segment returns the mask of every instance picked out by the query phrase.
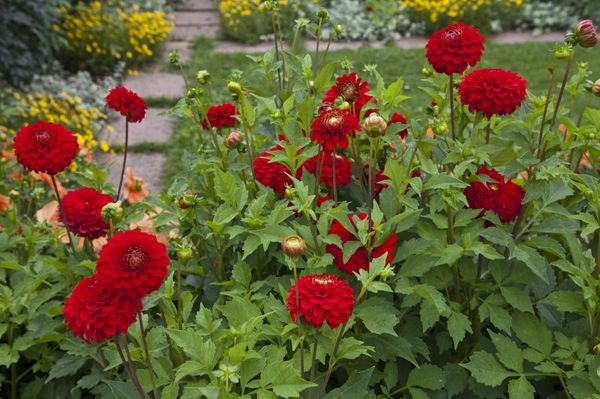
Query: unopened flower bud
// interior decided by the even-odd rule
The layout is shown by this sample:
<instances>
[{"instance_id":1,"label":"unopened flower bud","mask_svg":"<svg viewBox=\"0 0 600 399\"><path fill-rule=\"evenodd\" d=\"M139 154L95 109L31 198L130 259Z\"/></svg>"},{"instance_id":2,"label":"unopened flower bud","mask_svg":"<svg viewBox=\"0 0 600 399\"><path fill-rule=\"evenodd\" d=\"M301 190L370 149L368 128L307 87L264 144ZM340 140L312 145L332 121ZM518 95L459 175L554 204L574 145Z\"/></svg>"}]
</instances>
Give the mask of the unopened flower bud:
<instances>
[{"instance_id":1,"label":"unopened flower bud","mask_svg":"<svg viewBox=\"0 0 600 399\"><path fill-rule=\"evenodd\" d=\"M224 140L224 146L229 149L233 149L238 147L240 144L242 140L243 134L238 130L231 130L229 134Z\"/></svg>"},{"instance_id":2,"label":"unopened flower bud","mask_svg":"<svg viewBox=\"0 0 600 399\"><path fill-rule=\"evenodd\" d=\"M183 262L187 261L192 258L193 253L192 248L186 245L183 245L178 248L177 252L177 256L179 260Z\"/></svg>"},{"instance_id":3,"label":"unopened flower bud","mask_svg":"<svg viewBox=\"0 0 600 399\"><path fill-rule=\"evenodd\" d=\"M178 205L180 209L186 209L192 207L196 204L196 197L194 193L191 189L186 189L183 193L181 197L178 202Z\"/></svg>"},{"instance_id":4,"label":"unopened flower bud","mask_svg":"<svg viewBox=\"0 0 600 399\"><path fill-rule=\"evenodd\" d=\"M339 37L341 37L343 35L344 31L343 26L340 24L335 24L334 29L335 34Z\"/></svg>"},{"instance_id":5,"label":"unopened flower bud","mask_svg":"<svg viewBox=\"0 0 600 399\"><path fill-rule=\"evenodd\" d=\"M284 193L284 197L289 200L293 199L296 195L296 191L294 187L288 186L287 185Z\"/></svg>"},{"instance_id":6,"label":"unopened flower bud","mask_svg":"<svg viewBox=\"0 0 600 399\"><path fill-rule=\"evenodd\" d=\"M280 112L279 110L274 112L272 117L276 120L277 119L281 119L283 115L281 111Z\"/></svg>"},{"instance_id":7,"label":"unopened flower bud","mask_svg":"<svg viewBox=\"0 0 600 399\"><path fill-rule=\"evenodd\" d=\"M581 47L588 48L592 48L597 44L598 40L598 35L592 21L588 19L580 22L577 26L575 30L575 35L578 43Z\"/></svg>"},{"instance_id":8,"label":"unopened flower bud","mask_svg":"<svg viewBox=\"0 0 600 399\"><path fill-rule=\"evenodd\" d=\"M209 72L205 70L201 70L197 72L196 77L197 82L201 85L203 85L207 84L210 79L211 76Z\"/></svg>"},{"instance_id":9,"label":"unopened flower bud","mask_svg":"<svg viewBox=\"0 0 600 399\"><path fill-rule=\"evenodd\" d=\"M204 94L204 90L200 88L190 88L186 93L186 104L191 105L193 104L193 100L199 100L202 96Z\"/></svg>"},{"instance_id":10,"label":"unopened flower bud","mask_svg":"<svg viewBox=\"0 0 600 399\"><path fill-rule=\"evenodd\" d=\"M384 134L387 127L386 123L382 117L376 113L372 113L366 118L363 123L363 127L369 137L376 137L380 136Z\"/></svg>"},{"instance_id":11,"label":"unopened flower bud","mask_svg":"<svg viewBox=\"0 0 600 399\"><path fill-rule=\"evenodd\" d=\"M13 199L15 199L19 198L21 194L20 193L19 191L13 189L9 191L8 196Z\"/></svg>"},{"instance_id":12,"label":"unopened flower bud","mask_svg":"<svg viewBox=\"0 0 600 399\"><path fill-rule=\"evenodd\" d=\"M571 46L567 44L564 44L557 47L554 53L554 57L557 59L567 59L571 56L572 52L572 50Z\"/></svg>"},{"instance_id":13,"label":"unopened flower bud","mask_svg":"<svg viewBox=\"0 0 600 399\"><path fill-rule=\"evenodd\" d=\"M231 81L227 84L227 88L230 93L239 95L242 93L242 89L241 85L237 82L233 81Z\"/></svg>"},{"instance_id":14,"label":"unopened flower bud","mask_svg":"<svg viewBox=\"0 0 600 399\"><path fill-rule=\"evenodd\" d=\"M121 200L116 202L108 203L102 208L101 213L102 218L111 225L115 225L117 223L122 220L123 214L123 209L121 206Z\"/></svg>"},{"instance_id":15,"label":"unopened flower bud","mask_svg":"<svg viewBox=\"0 0 600 399\"><path fill-rule=\"evenodd\" d=\"M427 66L426 66L422 68L421 73L424 77L429 77L433 75L433 71Z\"/></svg>"},{"instance_id":16,"label":"unopened flower bud","mask_svg":"<svg viewBox=\"0 0 600 399\"><path fill-rule=\"evenodd\" d=\"M437 120L433 123L432 128L433 132L437 135L443 134L444 133L448 131L448 126L446 122L442 120Z\"/></svg>"},{"instance_id":17,"label":"unopened flower bud","mask_svg":"<svg viewBox=\"0 0 600 399\"><path fill-rule=\"evenodd\" d=\"M277 2L272 0L268 0L263 3L263 5L264 9L268 11L272 11L276 9L277 3Z\"/></svg>"},{"instance_id":18,"label":"unopened flower bud","mask_svg":"<svg viewBox=\"0 0 600 399\"><path fill-rule=\"evenodd\" d=\"M176 66L179 65L180 61L180 56L178 51L176 50L174 50L169 53L169 61L171 64Z\"/></svg>"},{"instance_id":19,"label":"unopened flower bud","mask_svg":"<svg viewBox=\"0 0 600 399\"><path fill-rule=\"evenodd\" d=\"M381 280L385 281L394 276L395 276L395 273L393 267L390 265L386 265L381 272L380 276Z\"/></svg>"},{"instance_id":20,"label":"unopened flower bud","mask_svg":"<svg viewBox=\"0 0 600 399\"><path fill-rule=\"evenodd\" d=\"M350 108L350 104L346 101L342 101L338 106L339 109L342 110L348 110Z\"/></svg>"},{"instance_id":21,"label":"unopened flower bud","mask_svg":"<svg viewBox=\"0 0 600 399\"><path fill-rule=\"evenodd\" d=\"M322 25L327 23L330 19L330 15L328 11L326 9L322 8L317 12L317 22L321 23Z\"/></svg>"},{"instance_id":22,"label":"unopened flower bud","mask_svg":"<svg viewBox=\"0 0 600 399\"><path fill-rule=\"evenodd\" d=\"M7 141L8 137L5 133L1 132L0 133L0 142L4 142Z\"/></svg>"},{"instance_id":23,"label":"unopened flower bud","mask_svg":"<svg viewBox=\"0 0 600 399\"><path fill-rule=\"evenodd\" d=\"M307 248L306 241L305 243L304 239L297 235L291 235L284 238L281 245L283 252L287 255L291 257L295 257L303 255Z\"/></svg>"},{"instance_id":24,"label":"unopened flower bud","mask_svg":"<svg viewBox=\"0 0 600 399\"><path fill-rule=\"evenodd\" d=\"M600 79L598 79L594 84L592 87L592 93L597 96L600 96Z\"/></svg>"}]
</instances>

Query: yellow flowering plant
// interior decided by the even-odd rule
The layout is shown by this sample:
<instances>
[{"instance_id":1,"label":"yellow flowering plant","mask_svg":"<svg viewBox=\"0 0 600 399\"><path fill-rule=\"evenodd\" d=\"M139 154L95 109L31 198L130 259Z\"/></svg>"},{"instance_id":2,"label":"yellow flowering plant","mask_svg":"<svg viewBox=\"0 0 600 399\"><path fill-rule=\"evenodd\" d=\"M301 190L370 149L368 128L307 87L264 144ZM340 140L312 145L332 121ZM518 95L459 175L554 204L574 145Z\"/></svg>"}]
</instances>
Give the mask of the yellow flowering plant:
<instances>
[{"instance_id":1,"label":"yellow flowering plant","mask_svg":"<svg viewBox=\"0 0 600 399\"><path fill-rule=\"evenodd\" d=\"M59 7L59 11L64 17L61 23L53 25L53 30L64 37L66 44L60 49L61 61L72 69L79 69L83 66L87 70L97 73L105 73L113 69L118 62L125 62L128 66L142 63L156 54L159 47L166 39L174 25L171 17L163 11L143 11L137 4L127 8L122 1L115 0L102 0L89 3L79 2L72 8L64 6Z\"/></svg>"}]
</instances>

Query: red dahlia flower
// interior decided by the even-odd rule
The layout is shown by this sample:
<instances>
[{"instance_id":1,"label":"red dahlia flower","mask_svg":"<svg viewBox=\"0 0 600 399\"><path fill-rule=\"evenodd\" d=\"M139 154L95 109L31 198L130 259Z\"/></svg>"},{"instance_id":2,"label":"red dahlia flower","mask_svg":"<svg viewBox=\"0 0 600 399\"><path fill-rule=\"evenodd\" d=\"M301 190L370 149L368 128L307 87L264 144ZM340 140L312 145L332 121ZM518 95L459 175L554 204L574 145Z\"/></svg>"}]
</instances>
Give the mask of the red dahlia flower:
<instances>
[{"instance_id":1,"label":"red dahlia flower","mask_svg":"<svg viewBox=\"0 0 600 399\"><path fill-rule=\"evenodd\" d=\"M65 324L72 330L74 335L83 339L89 344L93 341L100 343L116 335L125 334L131 324L135 322L139 299L128 295L127 290L115 289L112 283L103 281L96 274L80 281L65 302L64 310Z\"/></svg>"},{"instance_id":2,"label":"red dahlia flower","mask_svg":"<svg viewBox=\"0 0 600 399\"><path fill-rule=\"evenodd\" d=\"M129 231L115 233L113 237L105 244L100 252L97 262L97 273L102 280L106 281L116 289L121 289L130 293L130 295L142 296L157 290L161 285L167 273L167 267L169 263L166 246L158 241L155 236L136 230L127 230Z\"/></svg>"},{"instance_id":3,"label":"red dahlia flower","mask_svg":"<svg viewBox=\"0 0 600 399\"><path fill-rule=\"evenodd\" d=\"M284 165L278 162L273 162L269 159L273 156L272 153L276 151L281 151L285 149L278 145L268 150L263 152L254 160L253 165L256 180L265 186L270 188L275 192L283 196L287 185L292 187L293 183L290 177L291 171ZM299 177L300 173L298 173L296 177Z\"/></svg>"},{"instance_id":4,"label":"red dahlia flower","mask_svg":"<svg viewBox=\"0 0 600 399\"><path fill-rule=\"evenodd\" d=\"M508 223L514 221L520 212L525 193L522 187L514 183L509 179L506 183L503 176L496 171L483 166L477 171L477 175L485 175L496 181L485 183L475 181L465 188L465 194L470 208L475 209L482 209L481 216L489 210L498 215L502 223Z\"/></svg>"},{"instance_id":5,"label":"red dahlia flower","mask_svg":"<svg viewBox=\"0 0 600 399\"><path fill-rule=\"evenodd\" d=\"M320 208L323 204L329 201L332 201L333 203L334 199L330 196L328 195L324 195L316 198L316 206Z\"/></svg>"},{"instance_id":6,"label":"red dahlia flower","mask_svg":"<svg viewBox=\"0 0 600 399\"><path fill-rule=\"evenodd\" d=\"M320 181L326 183L327 187L332 188L333 186L333 154L328 152L321 151L315 156L306 161L303 166L311 174L316 176L319 162L322 162L322 168L320 177ZM350 160L342 155L337 154L335 155L336 163L335 167L336 173L336 186L342 186L348 184L352 181L352 164Z\"/></svg>"},{"instance_id":7,"label":"red dahlia flower","mask_svg":"<svg viewBox=\"0 0 600 399\"><path fill-rule=\"evenodd\" d=\"M92 188L81 188L67 193L62 200L63 207L67 225L70 231L80 236L93 240L105 235L110 226L101 216L101 210L107 204L114 201L109 195L100 193Z\"/></svg>"},{"instance_id":8,"label":"red dahlia flower","mask_svg":"<svg viewBox=\"0 0 600 399\"><path fill-rule=\"evenodd\" d=\"M147 106L144 100L136 93L122 86L118 86L111 90L106 97L106 104L108 108L120 113L122 116L126 117L128 122L135 123L141 122L145 116Z\"/></svg>"},{"instance_id":9,"label":"red dahlia flower","mask_svg":"<svg viewBox=\"0 0 600 399\"><path fill-rule=\"evenodd\" d=\"M317 274L315 275L307 275L301 278L297 281L297 285L292 285L288 290L287 307L290 312L292 320L296 321L299 316L303 318L305 322L317 328L321 327L325 320L332 330L341 324L346 322L351 315L355 301L353 297L354 290L348 286L347 280L339 280L337 276L326 274ZM296 297L296 288L298 292L298 297Z\"/></svg>"},{"instance_id":10,"label":"red dahlia flower","mask_svg":"<svg viewBox=\"0 0 600 399\"><path fill-rule=\"evenodd\" d=\"M353 110L354 114L358 117L363 106L367 104L373 96L366 95L370 90L366 81L364 81L353 72L352 73L343 75L337 78L335 85L324 94L323 105L328 106L334 106L338 97L342 97L344 101L348 102Z\"/></svg>"},{"instance_id":11,"label":"red dahlia flower","mask_svg":"<svg viewBox=\"0 0 600 399\"><path fill-rule=\"evenodd\" d=\"M527 93L526 88L527 82L517 73L501 69L480 69L470 73L465 76L460 85L458 91L463 105L468 105L470 112L481 112L485 117L490 118L494 115L505 115L513 113L521 104L524 100Z\"/></svg>"},{"instance_id":12,"label":"red dahlia flower","mask_svg":"<svg viewBox=\"0 0 600 399\"><path fill-rule=\"evenodd\" d=\"M47 173L49 175L55 175L68 167L79 152L79 147L77 139L73 133L62 126L63 125L47 122L39 121L34 124L27 125L19 130L16 134L14 139L13 148L18 162L26 169L31 171Z\"/></svg>"},{"instance_id":13,"label":"red dahlia flower","mask_svg":"<svg viewBox=\"0 0 600 399\"><path fill-rule=\"evenodd\" d=\"M358 119L351 113L347 111L338 109L331 109L320 113L316 119L311 124L312 133L310 139L323 146L326 151L333 152L338 146L342 149L346 149L349 143L348 135L352 135L361 129Z\"/></svg>"},{"instance_id":14,"label":"red dahlia flower","mask_svg":"<svg viewBox=\"0 0 600 399\"><path fill-rule=\"evenodd\" d=\"M235 126L238 122L235 116L238 114L236 108L233 104L227 103L221 104L210 106L207 112L207 116L208 122L206 119L201 123L204 129L214 128L221 129L228 126Z\"/></svg>"},{"instance_id":15,"label":"red dahlia flower","mask_svg":"<svg viewBox=\"0 0 600 399\"><path fill-rule=\"evenodd\" d=\"M462 74L470 64L471 67L478 63L482 55L484 48L483 44L485 37L479 33L479 29L462 23L458 23L444 28L434 33L430 38L426 46L426 56L429 62L438 73L449 75L456 73Z\"/></svg>"},{"instance_id":16,"label":"red dahlia flower","mask_svg":"<svg viewBox=\"0 0 600 399\"><path fill-rule=\"evenodd\" d=\"M345 264L343 260L343 251L337 246L333 244L326 245L327 252L333 255L335 264L342 272L349 273L357 272L362 269L368 270L369 266L369 255L365 247L359 247ZM395 245L398 239L396 234L392 233L388 239L381 245L372 249L371 258L377 258L386 254L386 265L392 261L395 250ZM344 245L349 241L355 241L358 239L352 233L345 229L339 221L335 221L329 229L329 233L336 235L340 238ZM355 226L355 217L362 221L368 217L364 212L356 215L347 215L352 225Z\"/></svg>"},{"instance_id":17,"label":"red dahlia flower","mask_svg":"<svg viewBox=\"0 0 600 399\"><path fill-rule=\"evenodd\" d=\"M388 123L388 127L392 124L397 123L405 125L407 124L407 120L405 116L402 114L395 112ZM402 138L406 138L406 137L409 133L408 127L398 132L399 136Z\"/></svg>"}]
</instances>

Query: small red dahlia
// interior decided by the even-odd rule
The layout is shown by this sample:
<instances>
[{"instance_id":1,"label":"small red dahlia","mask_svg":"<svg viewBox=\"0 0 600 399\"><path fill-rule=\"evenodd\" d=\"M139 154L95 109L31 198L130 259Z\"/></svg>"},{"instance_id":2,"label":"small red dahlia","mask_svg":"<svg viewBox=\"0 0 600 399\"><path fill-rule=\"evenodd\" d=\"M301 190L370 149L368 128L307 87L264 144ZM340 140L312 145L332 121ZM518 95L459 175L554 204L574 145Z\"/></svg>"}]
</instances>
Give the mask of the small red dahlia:
<instances>
[{"instance_id":1,"label":"small red dahlia","mask_svg":"<svg viewBox=\"0 0 600 399\"><path fill-rule=\"evenodd\" d=\"M169 263L166 246L158 241L155 236L136 230L130 230L116 233L102 248L97 261L97 273L101 279L111 284L116 289L127 291L132 295L143 296L160 288L167 273L167 267Z\"/></svg>"},{"instance_id":2,"label":"small red dahlia","mask_svg":"<svg viewBox=\"0 0 600 399\"><path fill-rule=\"evenodd\" d=\"M116 335L126 334L130 325L135 322L138 309L139 298L129 296L127 290L116 289L111 282L102 281L96 274L80 281L65 302L64 310L65 324L72 330L74 335L85 340L88 344L94 341L99 344Z\"/></svg>"},{"instance_id":3,"label":"small red dahlia","mask_svg":"<svg viewBox=\"0 0 600 399\"><path fill-rule=\"evenodd\" d=\"M103 206L114 201L109 195L100 193L92 188L82 188L76 190L70 191L63 197L62 202L67 225L70 231L80 236L92 240L105 235L110 227L108 223L102 218L101 213Z\"/></svg>"},{"instance_id":4,"label":"small red dahlia","mask_svg":"<svg viewBox=\"0 0 600 399\"><path fill-rule=\"evenodd\" d=\"M48 122L39 121L22 128L17 132L14 139L13 148L18 162L26 169L36 172L46 173L50 175L54 175L61 172L68 167L79 152L79 146L76 136L62 125Z\"/></svg>"},{"instance_id":5,"label":"small red dahlia","mask_svg":"<svg viewBox=\"0 0 600 399\"><path fill-rule=\"evenodd\" d=\"M361 129L358 119L351 113L347 111L338 109L330 109L320 113L316 119L311 124L312 133L310 139L323 146L326 151L333 152L338 146L342 149L347 148L349 143L348 137Z\"/></svg>"},{"instance_id":6,"label":"small red dahlia","mask_svg":"<svg viewBox=\"0 0 600 399\"><path fill-rule=\"evenodd\" d=\"M122 116L126 117L128 122L135 123L141 122L145 116L147 106L144 100L136 93L122 86L118 86L111 90L106 97L106 104L108 108L120 113Z\"/></svg>"},{"instance_id":7,"label":"small red dahlia","mask_svg":"<svg viewBox=\"0 0 600 399\"><path fill-rule=\"evenodd\" d=\"M475 209L482 209L480 216L490 211L498 215L502 223L508 223L514 221L517 217L521 210L525 193L522 187L516 184L511 180L505 181L504 177L496 171L483 166L477 171L477 175L485 175L496 181L485 183L475 181L465 188L465 194L470 208Z\"/></svg>"},{"instance_id":8,"label":"small red dahlia","mask_svg":"<svg viewBox=\"0 0 600 399\"><path fill-rule=\"evenodd\" d=\"M327 187L333 188L333 161L334 157L332 153L321 151L320 153L306 161L303 166L311 174L316 176L319 162L322 162L322 168L320 177L320 181L326 183ZM352 164L349 159L337 153L335 156L336 186L342 186L348 184L352 181Z\"/></svg>"},{"instance_id":9,"label":"small red dahlia","mask_svg":"<svg viewBox=\"0 0 600 399\"><path fill-rule=\"evenodd\" d=\"M456 73L462 74L470 64L471 67L478 63L484 50L483 44L485 37L479 33L479 29L462 23L458 23L444 28L434 33L430 38L426 46L426 56L429 62L438 73L449 75Z\"/></svg>"},{"instance_id":10,"label":"small red dahlia","mask_svg":"<svg viewBox=\"0 0 600 399\"><path fill-rule=\"evenodd\" d=\"M524 100L527 94L526 86L527 82L517 73L501 69L480 69L470 73L465 76L460 85L458 91L463 105L468 105L470 112L481 112L485 117L490 118L494 115L507 115L513 113L521 104Z\"/></svg>"},{"instance_id":11,"label":"small red dahlia","mask_svg":"<svg viewBox=\"0 0 600 399\"><path fill-rule=\"evenodd\" d=\"M407 120L405 116L402 114L395 112L388 123L388 127L392 124L397 123L405 125L407 124ZM402 138L406 138L406 137L409 133L408 127L398 132L399 136Z\"/></svg>"},{"instance_id":12,"label":"small red dahlia","mask_svg":"<svg viewBox=\"0 0 600 399\"><path fill-rule=\"evenodd\" d=\"M290 312L292 320L296 321L298 317L302 317L305 322L319 329L325 320L332 330L348 320L352 313L355 301L353 296L354 290L349 286L347 281L338 279L336 275L322 274L302 276L297 282L297 287L293 284L288 290L287 307ZM299 293L296 297L296 289Z\"/></svg>"},{"instance_id":13,"label":"small red dahlia","mask_svg":"<svg viewBox=\"0 0 600 399\"><path fill-rule=\"evenodd\" d=\"M327 252L333 255L335 264L342 272L349 273L357 272L362 269L368 270L369 266L369 255L365 247L359 247L345 264L343 260L343 250L334 244L330 244L326 246ZM396 233L392 233L388 239L379 246L372 249L371 257L372 259L380 257L386 254L386 264L389 264L393 258L395 250L395 245L398 239ZM341 240L344 245L348 242L357 240L353 233L349 232L339 221L335 221L329 229L329 234L337 235ZM355 218L363 220L367 218L366 212L355 215L347 215L352 225L355 226Z\"/></svg>"},{"instance_id":14,"label":"small red dahlia","mask_svg":"<svg viewBox=\"0 0 600 399\"><path fill-rule=\"evenodd\" d=\"M336 79L336 84L332 87L324 94L323 103L324 106L331 106L335 105L337 97L341 97L345 101L349 103L354 114L358 117L363 106L369 102L372 96L366 94L370 91L367 82L362 80L355 72L351 73L340 76Z\"/></svg>"},{"instance_id":15,"label":"small red dahlia","mask_svg":"<svg viewBox=\"0 0 600 399\"><path fill-rule=\"evenodd\" d=\"M316 206L320 208L323 204L329 201L334 202L334 200L331 196L327 195L323 195L316 198Z\"/></svg>"},{"instance_id":16,"label":"small red dahlia","mask_svg":"<svg viewBox=\"0 0 600 399\"><path fill-rule=\"evenodd\" d=\"M201 123L204 129L214 128L221 129L228 126L235 126L238 121L235 117L238 114L236 108L233 104L227 103L221 104L210 106L207 112L207 116L208 122L206 119Z\"/></svg>"},{"instance_id":17,"label":"small red dahlia","mask_svg":"<svg viewBox=\"0 0 600 399\"><path fill-rule=\"evenodd\" d=\"M263 152L254 160L253 165L256 180L265 186L270 188L275 192L283 196L287 185L292 187L293 183L290 177L291 171L284 165L278 162L272 162L271 159L273 152L285 150L280 146L278 145L268 150ZM299 173L295 176L299 178Z\"/></svg>"}]
</instances>

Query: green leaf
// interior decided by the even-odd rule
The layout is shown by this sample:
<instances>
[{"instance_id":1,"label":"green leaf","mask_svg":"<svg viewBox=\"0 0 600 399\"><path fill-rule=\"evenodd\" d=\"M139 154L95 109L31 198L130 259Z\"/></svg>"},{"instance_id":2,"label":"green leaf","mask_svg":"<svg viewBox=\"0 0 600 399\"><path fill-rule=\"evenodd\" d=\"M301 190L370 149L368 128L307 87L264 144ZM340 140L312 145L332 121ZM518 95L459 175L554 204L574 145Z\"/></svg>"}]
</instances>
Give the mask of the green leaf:
<instances>
[{"instance_id":1,"label":"green leaf","mask_svg":"<svg viewBox=\"0 0 600 399\"><path fill-rule=\"evenodd\" d=\"M435 390L442 389L446 383L446 374L442 369L434 365L426 364L413 369L409 374L406 386L413 387L418 387Z\"/></svg>"},{"instance_id":2,"label":"green leaf","mask_svg":"<svg viewBox=\"0 0 600 399\"><path fill-rule=\"evenodd\" d=\"M298 397L303 390L316 386L316 384L307 381L301 378L298 374L298 370L290 365L280 361L276 362L268 363L261 374L260 382L262 387L269 388L279 397L285 398Z\"/></svg>"},{"instance_id":3,"label":"green leaf","mask_svg":"<svg viewBox=\"0 0 600 399\"><path fill-rule=\"evenodd\" d=\"M508 368L520 373L523 372L523 356L522 352L515 343L508 337L504 335L494 333L493 331L488 331L497 351L497 356L501 363Z\"/></svg>"},{"instance_id":4,"label":"green leaf","mask_svg":"<svg viewBox=\"0 0 600 399\"><path fill-rule=\"evenodd\" d=\"M546 303L555 307L562 312L569 312L578 314L584 316L587 314L586 309L584 305L584 299L582 295L578 292L572 291L566 291L556 291L552 292L545 298L540 302Z\"/></svg>"},{"instance_id":5,"label":"green leaf","mask_svg":"<svg viewBox=\"0 0 600 399\"><path fill-rule=\"evenodd\" d=\"M361 303L356 309L356 316L362 320L368 330L376 334L384 334L397 335L394 328L398 322L397 311L391 302L388 301L381 297L374 297Z\"/></svg>"},{"instance_id":6,"label":"green leaf","mask_svg":"<svg viewBox=\"0 0 600 399\"><path fill-rule=\"evenodd\" d=\"M448 320L448 331L453 341L455 350L458 346L458 345L464 338L467 332L472 333L472 327L469 318L465 315L459 312L452 312Z\"/></svg>"},{"instance_id":7,"label":"green leaf","mask_svg":"<svg viewBox=\"0 0 600 399\"><path fill-rule=\"evenodd\" d=\"M335 61L329 63L322 68L319 73L314 80L314 84L315 92L319 93L325 89L325 88L329 87L332 80L333 74L337 67L337 62Z\"/></svg>"},{"instance_id":8,"label":"green leaf","mask_svg":"<svg viewBox=\"0 0 600 399\"><path fill-rule=\"evenodd\" d=\"M365 370L352 372L349 378L341 387L333 389L325 397L325 399L363 399L369 396L369 382L373 373L374 367Z\"/></svg>"},{"instance_id":9,"label":"green leaf","mask_svg":"<svg viewBox=\"0 0 600 399\"><path fill-rule=\"evenodd\" d=\"M539 254L537 250L529 247L523 244L518 245L520 246L515 247L511 258L515 258L524 263L525 266L546 283L549 283L547 272L547 263L545 258Z\"/></svg>"},{"instance_id":10,"label":"green leaf","mask_svg":"<svg viewBox=\"0 0 600 399\"><path fill-rule=\"evenodd\" d=\"M448 189L453 188L458 189L462 189L468 186L468 184L454 177L444 174L435 174L425 183L423 187L423 191L438 189Z\"/></svg>"},{"instance_id":11,"label":"green leaf","mask_svg":"<svg viewBox=\"0 0 600 399\"><path fill-rule=\"evenodd\" d=\"M74 375L86 362L88 359L67 354L65 355L56 362L50 370L47 378L45 384L54 379L71 375Z\"/></svg>"},{"instance_id":12,"label":"green leaf","mask_svg":"<svg viewBox=\"0 0 600 399\"><path fill-rule=\"evenodd\" d=\"M444 366L444 370L446 374L446 384L444 388L446 391L449 399L451 399L464 391L467 387L467 383L469 378L468 374L465 369L461 367L457 364L452 363L448 363Z\"/></svg>"},{"instance_id":13,"label":"green leaf","mask_svg":"<svg viewBox=\"0 0 600 399\"><path fill-rule=\"evenodd\" d=\"M521 311L530 313L534 313L532 304L530 298L524 291L517 288L511 287L501 287L500 290L502 295L509 304L515 308Z\"/></svg>"},{"instance_id":14,"label":"green leaf","mask_svg":"<svg viewBox=\"0 0 600 399\"><path fill-rule=\"evenodd\" d=\"M509 399L533 399L534 397L535 390L534 388L525 377L520 377L520 378L509 381L508 385L508 389Z\"/></svg>"},{"instance_id":15,"label":"green leaf","mask_svg":"<svg viewBox=\"0 0 600 399\"><path fill-rule=\"evenodd\" d=\"M470 362L466 364L460 364L470 371L473 377L478 382L487 386L494 387L501 385L504 380L514 375L514 373L508 371L500 364L492 354L480 351L472 354L470 358Z\"/></svg>"},{"instance_id":16,"label":"green leaf","mask_svg":"<svg viewBox=\"0 0 600 399\"><path fill-rule=\"evenodd\" d=\"M104 383L109 387L110 391L115 399L124 399L139 398L140 394L137 391L132 383L127 383L119 381L103 380Z\"/></svg>"},{"instance_id":17,"label":"green leaf","mask_svg":"<svg viewBox=\"0 0 600 399\"><path fill-rule=\"evenodd\" d=\"M513 318L512 327L518 338L526 344L542 353L544 355L550 355L553 345L552 333L544 323L533 315L528 313L516 312Z\"/></svg>"}]
</instances>

